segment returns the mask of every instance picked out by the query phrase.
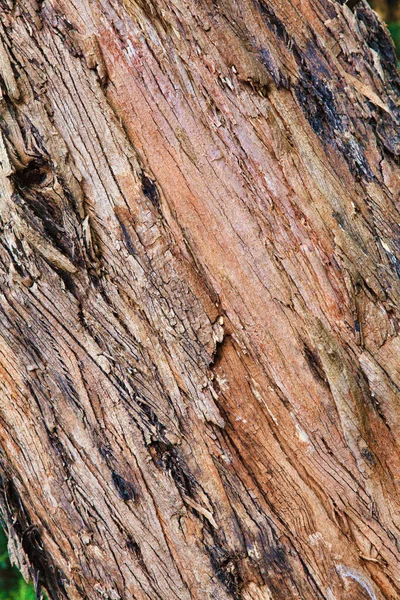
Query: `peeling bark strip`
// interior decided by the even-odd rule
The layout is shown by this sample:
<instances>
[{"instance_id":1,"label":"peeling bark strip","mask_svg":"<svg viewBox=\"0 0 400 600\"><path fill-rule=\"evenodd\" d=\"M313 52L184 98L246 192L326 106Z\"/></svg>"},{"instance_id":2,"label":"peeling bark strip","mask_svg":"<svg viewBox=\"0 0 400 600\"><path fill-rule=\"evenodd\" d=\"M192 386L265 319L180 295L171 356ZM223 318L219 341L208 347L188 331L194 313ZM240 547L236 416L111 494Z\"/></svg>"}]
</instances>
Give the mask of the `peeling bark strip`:
<instances>
[{"instance_id":1,"label":"peeling bark strip","mask_svg":"<svg viewBox=\"0 0 400 600\"><path fill-rule=\"evenodd\" d=\"M353 7L325 0L195 0L0 0L0 494L0 504L12 556L25 574L54 599L305 600L399 599L400 595L399 467L400 385L399 361L400 237L399 223L400 83L393 46L382 23L362 0Z\"/></svg>"}]
</instances>

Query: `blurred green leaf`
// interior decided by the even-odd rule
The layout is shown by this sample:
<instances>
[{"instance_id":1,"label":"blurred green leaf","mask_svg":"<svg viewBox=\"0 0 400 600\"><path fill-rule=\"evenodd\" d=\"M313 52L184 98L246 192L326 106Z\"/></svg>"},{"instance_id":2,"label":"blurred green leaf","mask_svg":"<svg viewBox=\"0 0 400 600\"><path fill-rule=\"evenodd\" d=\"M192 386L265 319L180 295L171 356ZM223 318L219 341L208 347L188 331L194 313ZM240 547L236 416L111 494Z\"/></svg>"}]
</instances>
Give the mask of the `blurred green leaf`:
<instances>
[{"instance_id":1,"label":"blurred green leaf","mask_svg":"<svg viewBox=\"0 0 400 600\"><path fill-rule=\"evenodd\" d=\"M11 566L8 554L7 545L7 538L3 530L0 527L0 600L35 600L35 592L32 584L27 584L16 567Z\"/></svg>"},{"instance_id":2,"label":"blurred green leaf","mask_svg":"<svg viewBox=\"0 0 400 600\"><path fill-rule=\"evenodd\" d=\"M397 56L400 58L400 22L393 22L395 23L390 23L388 24L388 28L391 34L393 40L396 47Z\"/></svg>"}]
</instances>

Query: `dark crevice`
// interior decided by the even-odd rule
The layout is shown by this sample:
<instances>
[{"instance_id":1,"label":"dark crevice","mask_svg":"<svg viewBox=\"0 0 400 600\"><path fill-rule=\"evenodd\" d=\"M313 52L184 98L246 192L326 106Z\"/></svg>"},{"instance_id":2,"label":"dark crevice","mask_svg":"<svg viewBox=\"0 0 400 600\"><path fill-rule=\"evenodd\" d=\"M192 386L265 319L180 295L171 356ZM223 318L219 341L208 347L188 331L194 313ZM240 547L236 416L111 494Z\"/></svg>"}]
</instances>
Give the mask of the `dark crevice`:
<instances>
[{"instance_id":1,"label":"dark crevice","mask_svg":"<svg viewBox=\"0 0 400 600\"><path fill-rule=\"evenodd\" d=\"M33 187L39 187L44 184L52 170L46 161L38 159L39 160L33 160L23 169L17 170L13 177L14 184L17 189L29 189Z\"/></svg>"},{"instance_id":2,"label":"dark crevice","mask_svg":"<svg viewBox=\"0 0 400 600\"><path fill-rule=\"evenodd\" d=\"M212 568L216 576L230 595L236 600L241 600L243 596L242 595L243 582L240 565L240 557L225 550L219 545L208 546L208 551Z\"/></svg>"},{"instance_id":3,"label":"dark crevice","mask_svg":"<svg viewBox=\"0 0 400 600\"><path fill-rule=\"evenodd\" d=\"M144 195L152 202L153 206L160 208L160 198L158 190L156 186L155 182L143 173L141 174L142 190Z\"/></svg>"},{"instance_id":4,"label":"dark crevice","mask_svg":"<svg viewBox=\"0 0 400 600\"><path fill-rule=\"evenodd\" d=\"M326 375L321 361L318 355L314 352L304 343L304 355L312 373L317 380L322 382L325 386L329 388L328 379Z\"/></svg>"},{"instance_id":5,"label":"dark crevice","mask_svg":"<svg viewBox=\"0 0 400 600\"><path fill-rule=\"evenodd\" d=\"M274 12L270 3L265 0L253 0L256 7L260 13L262 15L267 26L278 38L281 41L287 46L291 38L290 37L283 22L280 20Z\"/></svg>"},{"instance_id":6,"label":"dark crevice","mask_svg":"<svg viewBox=\"0 0 400 600\"><path fill-rule=\"evenodd\" d=\"M185 496L194 498L196 494L196 481L173 445L167 442L161 441L153 441L149 446L149 450L155 464L172 477L179 491Z\"/></svg>"},{"instance_id":7,"label":"dark crevice","mask_svg":"<svg viewBox=\"0 0 400 600\"><path fill-rule=\"evenodd\" d=\"M120 475L114 471L112 473L112 481L121 499L125 501L135 500L137 497L137 492L135 486L130 482L129 482Z\"/></svg>"},{"instance_id":8,"label":"dark crevice","mask_svg":"<svg viewBox=\"0 0 400 600\"><path fill-rule=\"evenodd\" d=\"M131 255L136 255L137 253L128 230L122 219L120 217L116 212L115 214L121 228L125 245L128 251Z\"/></svg>"}]
</instances>

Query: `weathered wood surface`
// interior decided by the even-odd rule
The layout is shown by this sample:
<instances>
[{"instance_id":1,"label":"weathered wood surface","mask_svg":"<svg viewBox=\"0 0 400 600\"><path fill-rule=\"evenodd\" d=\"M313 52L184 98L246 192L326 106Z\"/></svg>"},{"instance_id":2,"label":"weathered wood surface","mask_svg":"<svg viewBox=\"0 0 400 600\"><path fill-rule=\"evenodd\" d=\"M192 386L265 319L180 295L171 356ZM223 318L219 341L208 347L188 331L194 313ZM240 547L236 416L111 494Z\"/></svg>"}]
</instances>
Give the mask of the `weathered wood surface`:
<instances>
[{"instance_id":1,"label":"weathered wood surface","mask_svg":"<svg viewBox=\"0 0 400 600\"><path fill-rule=\"evenodd\" d=\"M327 600L396 599L400 597L399 506L400 343L399 80L394 51L383 25L363 1L351 7L324 0L0 0L1 145L0 150L0 391L1 505L15 561L54 599L144 599Z\"/></svg>"}]
</instances>

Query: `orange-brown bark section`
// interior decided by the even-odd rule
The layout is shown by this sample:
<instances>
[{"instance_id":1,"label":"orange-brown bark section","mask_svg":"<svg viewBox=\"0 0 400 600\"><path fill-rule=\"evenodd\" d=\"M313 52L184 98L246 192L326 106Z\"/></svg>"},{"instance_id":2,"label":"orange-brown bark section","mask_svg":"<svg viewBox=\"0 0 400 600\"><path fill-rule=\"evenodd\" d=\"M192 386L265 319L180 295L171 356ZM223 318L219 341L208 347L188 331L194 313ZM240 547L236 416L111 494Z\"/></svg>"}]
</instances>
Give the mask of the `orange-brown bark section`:
<instances>
[{"instance_id":1,"label":"orange-brown bark section","mask_svg":"<svg viewBox=\"0 0 400 600\"><path fill-rule=\"evenodd\" d=\"M15 561L51 598L288 600L397 599L400 594L399 545L399 295L399 78L394 48L380 19L363 1L350 8L335 1L197 0L0 0L0 194L0 391L1 507Z\"/></svg>"}]
</instances>

